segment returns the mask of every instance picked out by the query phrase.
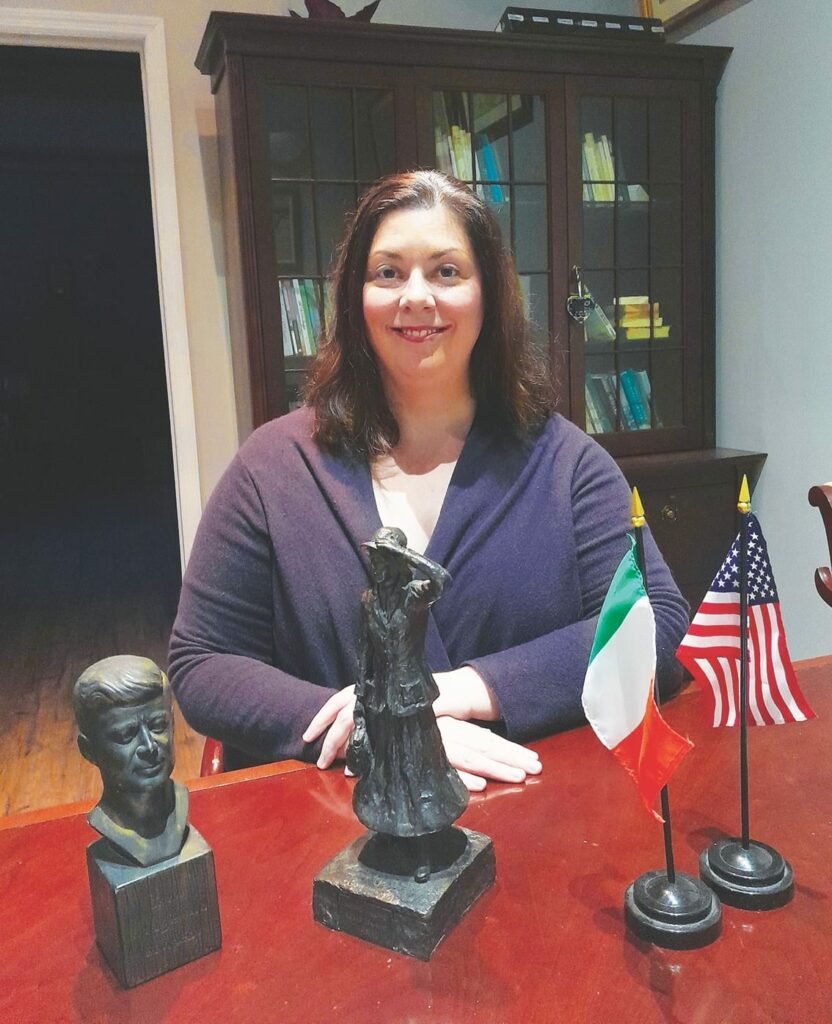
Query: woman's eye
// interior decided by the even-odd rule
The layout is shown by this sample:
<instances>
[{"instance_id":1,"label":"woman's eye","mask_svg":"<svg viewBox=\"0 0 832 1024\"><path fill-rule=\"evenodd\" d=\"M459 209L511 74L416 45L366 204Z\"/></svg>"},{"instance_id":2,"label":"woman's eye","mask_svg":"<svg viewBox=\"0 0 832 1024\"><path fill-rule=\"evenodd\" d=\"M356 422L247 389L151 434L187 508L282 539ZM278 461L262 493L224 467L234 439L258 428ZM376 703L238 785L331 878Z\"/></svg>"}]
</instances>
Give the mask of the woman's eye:
<instances>
[{"instance_id":1,"label":"woman's eye","mask_svg":"<svg viewBox=\"0 0 832 1024\"><path fill-rule=\"evenodd\" d=\"M391 281L396 279L397 275L395 268L388 266L382 266L377 269L376 274L377 278L386 281Z\"/></svg>"},{"instance_id":2,"label":"woman's eye","mask_svg":"<svg viewBox=\"0 0 832 1024\"><path fill-rule=\"evenodd\" d=\"M452 265L443 265L438 268L438 273L441 278L447 280L457 277L459 273L458 269Z\"/></svg>"}]
</instances>

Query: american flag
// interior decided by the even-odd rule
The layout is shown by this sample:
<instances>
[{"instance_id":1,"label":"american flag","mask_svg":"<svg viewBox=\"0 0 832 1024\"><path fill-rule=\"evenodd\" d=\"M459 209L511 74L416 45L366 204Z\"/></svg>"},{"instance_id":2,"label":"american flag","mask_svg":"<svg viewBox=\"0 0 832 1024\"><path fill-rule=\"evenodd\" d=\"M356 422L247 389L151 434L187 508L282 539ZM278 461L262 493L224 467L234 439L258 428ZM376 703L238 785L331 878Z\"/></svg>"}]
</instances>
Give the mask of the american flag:
<instances>
[{"instance_id":1,"label":"american flag","mask_svg":"<svg viewBox=\"0 0 832 1024\"><path fill-rule=\"evenodd\" d=\"M775 583L765 541L758 520L749 512L747 522L747 550L746 554L748 618L747 640L748 660L748 724L762 725L804 721L815 716L799 688L788 652ZM738 534L677 651L677 657L713 700L713 727L736 725L739 721L740 631L740 538Z\"/></svg>"}]
</instances>

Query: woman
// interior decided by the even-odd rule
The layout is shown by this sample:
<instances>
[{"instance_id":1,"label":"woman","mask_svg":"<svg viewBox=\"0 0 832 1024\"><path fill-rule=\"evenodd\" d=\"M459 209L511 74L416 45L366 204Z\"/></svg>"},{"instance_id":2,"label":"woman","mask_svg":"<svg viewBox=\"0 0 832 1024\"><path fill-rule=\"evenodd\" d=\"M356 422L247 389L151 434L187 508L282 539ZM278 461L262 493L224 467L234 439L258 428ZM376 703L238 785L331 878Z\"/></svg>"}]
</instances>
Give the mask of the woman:
<instances>
[{"instance_id":1,"label":"woman","mask_svg":"<svg viewBox=\"0 0 832 1024\"><path fill-rule=\"evenodd\" d=\"M228 766L291 757L314 759L323 769L342 756L352 724L358 629L356 601L368 578L360 548L382 524L401 527L416 549L447 568L455 581L428 619L426 656L440 693L433 707L448 756L470 789L482 789L488 779L520 783L541 769L538 758L523 742L582 722L580 694L600 604L627 543L629 489L611 458L584 433L555 413L547 380L530 344L516 273L493 217L472 191L436 172L420 171L381 180L362 197L342 246L334 277L334 316L313 371L305 407L260 428L241 448L205 510L186 574L171 644L170 675L181 707L195 729L224 740ZM674 652L687 624L687 608L649 535L645 538L652 603L656 614L659 685L668 693L678 682Z\"/></svg>"},{"instance_id":2,"label":"woman","mask_svg":"<svg viewBox=\"0 0 832 1024\"><path fill-rule=\"evenodd\" d=\"M459 775L448 763L432 707L440 693L423 656L428 609L437 600L450 577L443 567L407 548L405 535L399 528L380 527L365 546L369 556L371 584L362 597L362 629L354 715L355 724L347 750L347 765L357 777L352 799L357 818L371 830L415 846L415 880L426 881L431 873L427 839L447 829L468 805L468 793Z\"/></svg>"}]
</instances>

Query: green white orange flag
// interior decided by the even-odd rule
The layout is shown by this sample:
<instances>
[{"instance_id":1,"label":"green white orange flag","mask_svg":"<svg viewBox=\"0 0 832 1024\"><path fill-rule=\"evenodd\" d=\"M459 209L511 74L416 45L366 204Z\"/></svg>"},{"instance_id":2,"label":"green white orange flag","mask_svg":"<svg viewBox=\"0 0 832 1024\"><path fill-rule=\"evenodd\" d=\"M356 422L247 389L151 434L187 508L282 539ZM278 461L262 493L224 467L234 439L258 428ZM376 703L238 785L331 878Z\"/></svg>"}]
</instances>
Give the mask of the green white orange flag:
<instances>
[{"instance_id":1,"label":"green white orange flag","mask_svg":"<svg viewBox=\"0 0 832 1024\"><path fill-rule=\"evenodd\" d=\"M616 571L601 610L584 685L582 700L587 719L603 744L610 750L633 778L646 808L659 820L663 820L655 809L656 798L693 744L673 730L661 716L654 697L654 681L656 661L655 620L635 555L635 540L631 537L631 545Z\"/></svg>"}]
</instances>

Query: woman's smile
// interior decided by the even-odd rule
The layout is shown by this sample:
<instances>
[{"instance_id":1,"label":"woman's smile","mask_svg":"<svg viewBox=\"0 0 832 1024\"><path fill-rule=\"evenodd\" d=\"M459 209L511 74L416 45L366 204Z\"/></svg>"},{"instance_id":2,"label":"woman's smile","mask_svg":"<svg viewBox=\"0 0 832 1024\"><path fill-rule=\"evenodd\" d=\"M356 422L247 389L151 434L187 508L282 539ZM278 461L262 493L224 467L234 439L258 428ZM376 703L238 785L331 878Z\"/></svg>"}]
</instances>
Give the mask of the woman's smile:
<instances>
[{"instance_id":1,"label":"woman's smile","mask_svg":"<svg viewBox=\"0 0 832 1024\"><path fill-rule=\"evenodd\" d=\"M395 325L389 329L398 334L407 341L415 343L422 343L433 337L437 337L448 329L448 325L415 326Z\"/></svg>"}]
</instances>

